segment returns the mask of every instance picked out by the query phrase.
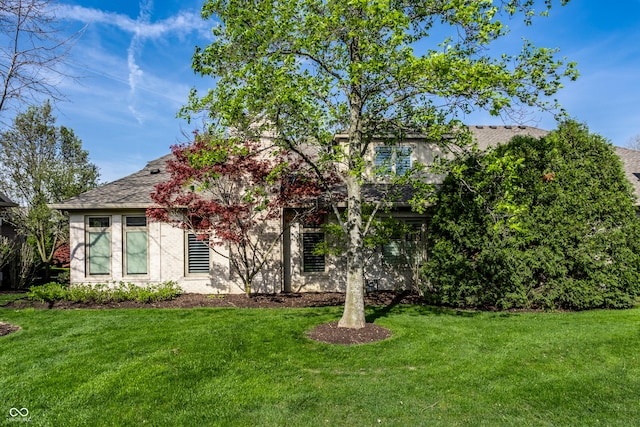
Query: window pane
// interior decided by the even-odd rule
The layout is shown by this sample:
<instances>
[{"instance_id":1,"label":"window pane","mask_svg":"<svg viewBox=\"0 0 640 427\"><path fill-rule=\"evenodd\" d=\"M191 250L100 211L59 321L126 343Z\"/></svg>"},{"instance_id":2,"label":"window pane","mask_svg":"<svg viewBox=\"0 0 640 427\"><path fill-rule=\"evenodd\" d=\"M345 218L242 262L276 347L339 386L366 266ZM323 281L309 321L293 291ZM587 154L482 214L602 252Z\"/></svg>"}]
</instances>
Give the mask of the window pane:
<instances>
[{"instance_id":1,"label":"window pane","mask_svg":"<svg viewBox=\"0 0 640 427\"><path fill-rule=\"evenodd\" d=\"M378 174L383 174L390 173L391 171L392 147L386 146L380 146L375 149L376 152L375 163L376 170Z\"/></svg>"},{"instance_id":2,"label":"window pane","mask_svg":"<svg viewBox=\"0 0 640 427\"><path fill-rule=\"evenodd\" d=\"M126 217L126 226L129 227L146 227L147 223L147 219L145 216L135 217L133 216L129 217L130 216Z\"/></svg>"},{"instance_id":3,"label":"window pane","mask_svg":"<svg viewBox=\"0 0 640 427\"><path fill-rule=\"evenodd\" d=\"M402 242L399 240L393 240L383 245L383 253L384 259L387 263L392 264L400 264L402 260Z\"/></svg>"},{"instance_id":4,"label":"window pane","mask_svg":"<svg viewBox=\"0 0 640 427\"><path fill-rule=\"evenodd\" d=\"M132 232L126 232L126 274L147 274L147 231L134 231Z\"/></svg>"},{"instance_id":5,"label":"window pane","mask_svg":"<svg viewBox=\"0 0 640 427\"><path fill-rule=\"evenodd\" d=\"M303 272L325 272L325 255L315 255L313 252L318 244L324 241L324 233L318 232L314 233L303 233Z\"/></svg>"},{"instance_id":6,"label":"window pane","mask_svg":"<svg viewBox=\"0 0 640 427\"><path fill-rule=\"evenodd\" d=\"M197 240L196 236L192 234L188 234L188 246L187 250L188 264L188 273L209 273L209 256L210 250L206 242L201 240Z\"/></svg>"},{"instance_id":7,"label":"window pane","mask_svg":"<svg viewBox=\"0 0 640 427\"><path fill-rule=\"evenodd\" d=\"M89 232L89 274L110 274L110 232Z\"/></svg>"},{"instance_id":8,"label":"window pane","mask_svg":"<svg viewBox=\"0 0 640 427\"><path fill-rule=\"evenodd\" d=\"M396 171L397 175L404 175L410 170L411 166L411 147L397 147L396 152Z\"/></svg>"},{"instance_id":9,"label":"window pane","mask_svg":"<svg viewBox=\"0 0 640 427\"><path fill-rule=\"evenodd\" d=\"M110 226L110 217L90 217L88 221L89 221L89 227L96 228L106 228Z\"/></svg>"},{"instance_id":10,"label":"window pane","mask_svg":"<svg viewBox=\"0 0 640 427\"><path fill-rule=\"evenodd\" d=\"M419 241L415 240L407 240L405 243L405 248L407 261L412 265L416 265L417 260L418 261L417 257L418 255Z\"/></svg>"}]
</instances>

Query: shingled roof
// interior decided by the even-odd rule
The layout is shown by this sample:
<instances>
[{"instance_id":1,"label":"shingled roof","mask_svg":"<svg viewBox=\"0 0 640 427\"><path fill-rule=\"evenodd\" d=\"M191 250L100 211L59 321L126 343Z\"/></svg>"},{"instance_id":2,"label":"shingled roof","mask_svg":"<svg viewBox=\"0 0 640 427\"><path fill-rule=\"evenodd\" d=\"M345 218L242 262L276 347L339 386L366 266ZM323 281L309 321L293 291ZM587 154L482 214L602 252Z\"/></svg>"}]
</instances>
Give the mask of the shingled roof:
<instances>
[{"instance_id":1,"label":"shingled roof","mask_svg":"<svg viewBox=\"0 0 640 427\"><path fill-rule=\"evenodd\" d=\"M64 210L121 209L145 209L153 203L149 195L154 191L155 185L169 179L169 175L166 171L166 161L173 156L169 154L149 162L142 170L113 182L101 186L58 204L51 205L52 208ZM523 126L469 126L480 149L506 142L516 135L526 135L536 137L544 137L549 131L533 127ZM633 185L636 196L640 201L640 152L616 147L616 151L622 160L627 177Z\"/></svg>"},{"instance_id":2,"label":"shingled roof","mask_svg":"<svg viewBox=\"0 0 640 427\"><path fill-rule=\"evenodd\" d=\"M152 202L150 195L154 190L156 184L168 180L170 176L166 169L166 161L172 157L171 153L149 162L142 170L120 179L96 188L58 204L51 205L53 209L69 210L108 209L134 209L147 208Z\"/></svg>"},{"instance_id":3,"label":"shingled roof","mask_svg":"<svg viewBox=\"0 0 640 427\"><path fill-rule=\"evenodd\" d=\"M471 131L474 139L480 149L485 149L489 147L494 147L500 144L506 143L516 136L530 136L536 138L544 137L549 133L547 130L526 126L492 126L470 126L469 128Z\"/></svg>"},{"instance_id":4,"label":"shingled roof","mask_svg":"<svg viewBox=\"0 0 640 427\"><path fill-rule=\"evenodd\" d=\"M17 207L18 205L9 199L4 193L0 192L0 208Z\"/></svg>"},{"instance_id":5,"label":"shingled roof","mask_svg":"<svg viewBox=\"0 0 640 427\"><path fill-rule=\"evenodd\" d=\"M640 206L640 151L619 147L614 147L616 152L622 161L625 175L632 185L636 199L635 204Z\"/></svg>"}]
</instances>

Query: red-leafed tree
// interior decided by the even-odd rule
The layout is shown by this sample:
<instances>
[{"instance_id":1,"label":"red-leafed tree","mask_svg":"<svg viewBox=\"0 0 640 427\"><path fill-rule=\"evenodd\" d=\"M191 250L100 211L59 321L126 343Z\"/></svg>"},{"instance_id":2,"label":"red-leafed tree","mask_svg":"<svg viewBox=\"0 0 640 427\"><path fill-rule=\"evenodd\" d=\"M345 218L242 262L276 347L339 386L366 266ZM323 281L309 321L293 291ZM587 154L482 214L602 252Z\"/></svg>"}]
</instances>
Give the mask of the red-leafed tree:
<instances>
[{"instance_id":1,"label":"red-leafed tree","mask_svg":"<svg viewBox=\"0 0 640 427\"><path fill-rule=\"evenodd\" d=\"M214 252L228 259L232 269L241 279L245 292L249 295L255 278L268 262L282 235L282 229L277 221L282 217L283 208L289 206L306 208L295 210L295 217L310 217L321 214L317 203L308 203L322 194L321 183L316 179L312 180L308 178L311 174L304 170L304 162L281 150L261 142L231 137L218 137L208 134L197 134L192 144L172 146L173 157L167 163L170 180L157 185L151 199L157 204L146 211L151 219L169 223L194 233L199 240L206 241Z\"/></svg>"},{"instance_id":2,"label":"red-leafed tree","mask_svg":"<svg viewBox=\"0 0 640 427\"><path fill-rule=\"evenodd\" d=\"M53 263L57 266L64 268L70 268L70 244L66 241L59 244L55 250L53 254Z\"/></svg>"}]
</instances>

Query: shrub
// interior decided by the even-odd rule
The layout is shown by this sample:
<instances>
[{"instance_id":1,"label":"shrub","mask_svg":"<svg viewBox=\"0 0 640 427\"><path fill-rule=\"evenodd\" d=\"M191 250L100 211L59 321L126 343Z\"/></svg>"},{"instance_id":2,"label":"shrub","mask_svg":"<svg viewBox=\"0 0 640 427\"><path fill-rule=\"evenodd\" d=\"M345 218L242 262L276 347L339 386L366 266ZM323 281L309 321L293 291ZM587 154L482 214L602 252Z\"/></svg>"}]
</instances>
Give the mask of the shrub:
<instances>
[{"instance_id":1,"label":"shrub","mask_svg":"<svg viewBox=\"0 0 640 427\"><path fill-rule=\"evenodd\" d=\"M590 133L585 126L568 121L544 138L520 137L485 153L473 154L457 161L440 189L434 210L429 235L429 258L422 271L428 281L424 294L433 302L459 306L480 306L501 308L556 308L579 309L628 307L634 303L640 281L640 229L633 201L633 192L612 146L602 137Z\"/></svg>"},{"instance_id":2,"label":"shrub","mask_svg":"<svg viewBox=\"0 0 640 427\"><path fill-rule=\"evenodd\" d=\"M67 286L57 283L53 282L38 286L32 286L26 294L28 299L35 301L46 302L50 302L58 300L66 300L69 290Z\"/></svg>"},{"instance_id":3,"label":"shrub","mask_svg":"<svg viewBox=\"0 0 640 427\"><path fill-rule=\"evenodd\" d=\"M110 286L106 284L68 286L57 283L50 283L39 286L32 286L26 296L31 300L44 302L63 301L67 301L79 303L87 303L91 302L100 303L132 301L147 303L147 302L171 300L183 293L182 289L173 281L170 281L144 287L122 282Z\"/></svg>"}]
</instances>

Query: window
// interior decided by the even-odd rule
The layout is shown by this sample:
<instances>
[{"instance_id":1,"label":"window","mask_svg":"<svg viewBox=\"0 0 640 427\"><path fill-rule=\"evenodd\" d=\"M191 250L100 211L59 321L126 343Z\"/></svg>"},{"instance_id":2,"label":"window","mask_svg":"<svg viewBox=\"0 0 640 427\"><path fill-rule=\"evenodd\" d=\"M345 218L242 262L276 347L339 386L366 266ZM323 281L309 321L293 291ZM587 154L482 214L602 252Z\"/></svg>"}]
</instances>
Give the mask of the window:
<instances>
[{"instance_id":1,"label":"window","mask_svg":"<svg viewBox=\"0 0 640 427\"><path fill-rule=\"evenodd\" d=\"M88 217L87 222L87 269L89 275L110 275L111 253L111 218L107 216L105 217Z\"/></svg>"},{"instance_id":2,"label":"window","mask_svg":"<svg viewBox=\"0 0 640 427\"><path fill-rule=\"evenodd\" d=\"M315 250L318 244L324 242L325 237L323 232L313 231L315 232L303 232L302 236L303 244L303 272L325 272L325 255L321 254L316 254Z\"/></svg>"},{"instance_id":3,"label":"window","mask_svg":"<svg viewBox=\"0 0 640 427\"><path fill-rule=\"evenodd\" d=\"M148 242L147 219L145 216L126 216L124 223L124 251L125 271L127 275L147 274L148 262Z\"/></svg>"},{"instance_id":4,"label":"window","mask_svg":"<svg viewBox=\"0 0 640 427\"><path fill-rule=\"evenodd\" d=\"M189 233L187 235L187 272L190 274L200 274L204 273L208 274L210 269L209 261L210 257L210 249L206 241L207 240L198 240L196 235Z\"/></svg>"},{"instance_id":5,"label":"window","mask_svg":"<svg viewBox=\"0 0 640 427\"><path fill-rule=\"evenodd\" d=\"M404 221L409 228L409 231L400 236L396 236L382 246L382 253L384 261L390 265L401 266L410 266L414 265L420 256L420 247L422 220L413 220L409 219Z\"/></svg>"},{"instance_id":6,"label":"window","mask_svg":"<svg viewBox=\"0 0 640 427\"><path fill-rule=\"evenodd\" d=\"M396 265L403 264L404 259L403 240L399 239L393 239L383 245L382 249L384 260L388 263L392 265Z\"/></svg>"},{"instance_id":7,"label":"window","mask_svg":"<svg viewBox=\"0 0 640 427\"><path fill-rule=\"evenodd\" d=\"M407 146L379 146L375 148L375 163L376 173L379 175L387 175L393 173L401 176L406 174L411 169L411 147Z\"/></svg>"}]
</instances>

